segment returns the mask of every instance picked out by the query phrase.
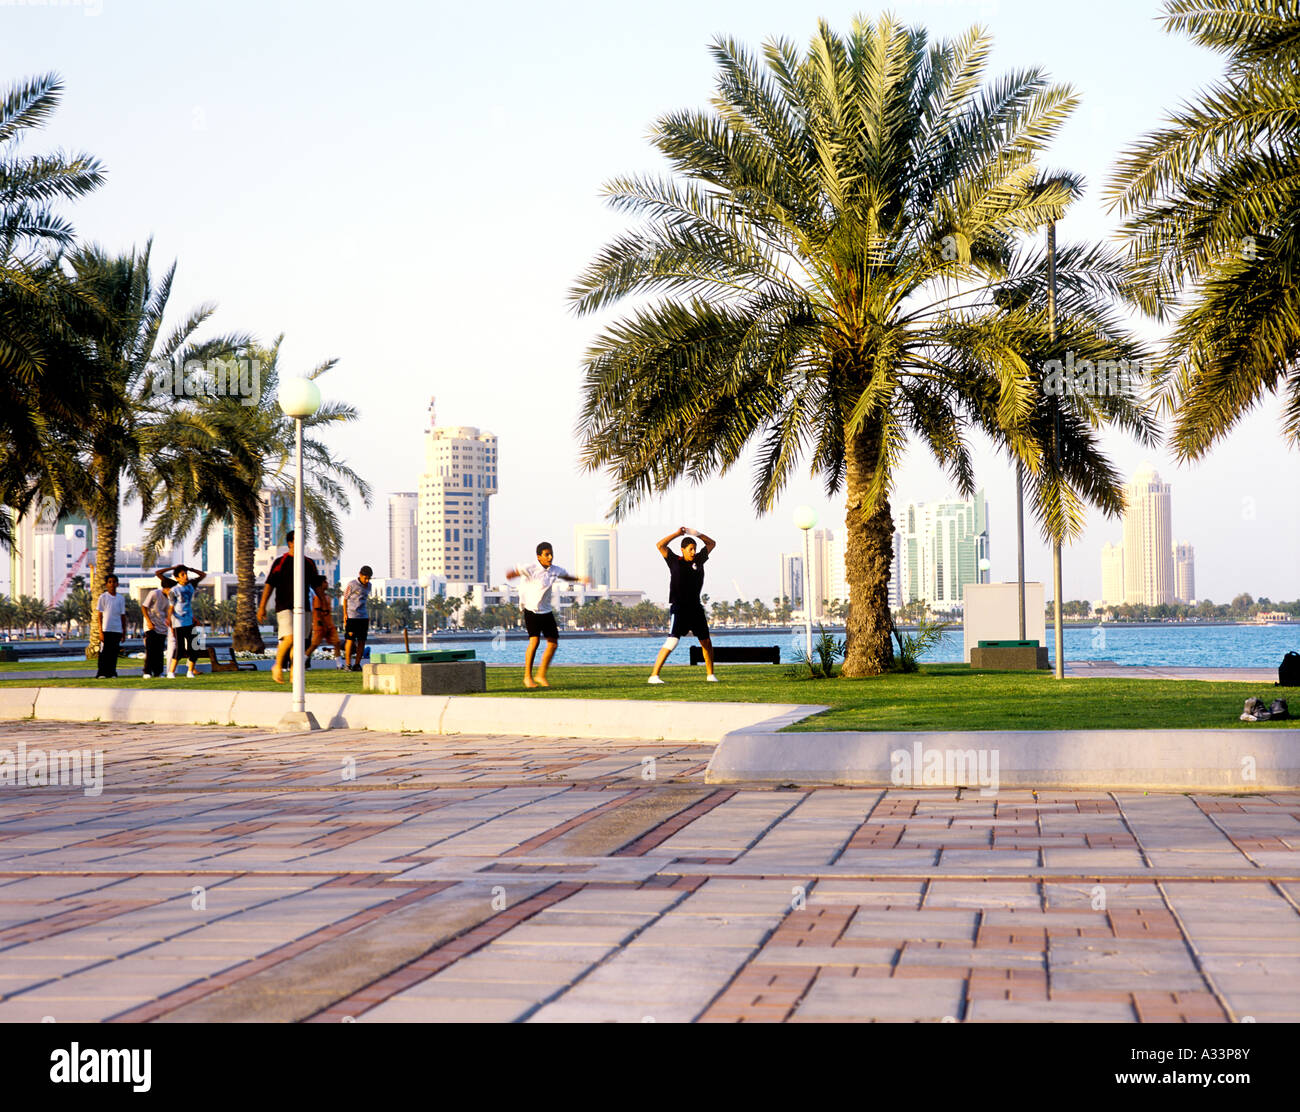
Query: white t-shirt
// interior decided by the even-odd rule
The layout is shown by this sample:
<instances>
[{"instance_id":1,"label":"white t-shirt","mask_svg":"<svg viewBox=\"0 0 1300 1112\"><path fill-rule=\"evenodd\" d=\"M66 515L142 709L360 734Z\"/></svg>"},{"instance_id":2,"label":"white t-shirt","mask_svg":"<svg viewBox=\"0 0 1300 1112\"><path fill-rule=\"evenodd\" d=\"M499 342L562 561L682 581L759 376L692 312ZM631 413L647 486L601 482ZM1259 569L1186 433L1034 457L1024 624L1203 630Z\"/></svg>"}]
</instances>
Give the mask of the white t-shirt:
<instances>
[{"instance_id":1,"label":"white t-shirt","mask_svg":"<svg viewBox=\"0 0 1300 1112\"><path fill-rule=\"evenodd\" d=\"M126 597L122 594L111 594L104 591L99 597L96 608L102 615L102 631L108 633L124 633L123 623Z\"/></svg>"},{"instance_id":2,"label":"white t-shirt","mask_svg":"<svg viewBox=\"0 0 1300 1112\"><path fill-rule=\"evenodd\" d=\"M538 562L527 566L520 565L514 569L523 579L519 587L521 605L526 609L538 614L545 614L552 612L551 597L552 587L557 580L573 578L567 570L553 563L545 569Z\"/></svg>"}]
</instances>

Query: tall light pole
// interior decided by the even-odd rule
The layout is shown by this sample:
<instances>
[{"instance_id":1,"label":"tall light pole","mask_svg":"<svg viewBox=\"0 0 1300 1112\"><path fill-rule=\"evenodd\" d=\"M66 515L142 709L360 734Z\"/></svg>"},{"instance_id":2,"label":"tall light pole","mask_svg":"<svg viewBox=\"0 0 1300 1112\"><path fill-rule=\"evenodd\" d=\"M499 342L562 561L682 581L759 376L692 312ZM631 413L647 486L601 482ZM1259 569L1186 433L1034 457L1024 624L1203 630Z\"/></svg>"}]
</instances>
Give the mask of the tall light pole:
<instances>
[{"instance_id":1,"label":"tall light pole","mask_svg":"<svg viewBox=\"0 0 1300 1112\"><path fill-rule=\"evenodd\" d=\"M794 512L794 524L803 531L804 565L803 587L806 634L806 652L809 660L812 659L811 611L815 583L811 567L809 532L817 523L817 513L811 506L801 505Z\"/></svg>"},{"instance_id":2,"label":"tall light pole","mask_svg":"<svg viewBox=\"0 0 1300 1112\"><path fill-rule=\"evenodd\" d=\"M295 421L295 445L293 607L292 710L281 719L277 728L282 731L319 730L319 724L305 706L306 591L305 576L305 538L303 512L302 420L313 415L318 409L321 401L319 389L313 380L303 378L286 378L280 385L278 397L281 410Z\"/></svg>"},{"instance_id":3,"label":"tall light pole","mask_svg":"<svg viewBox=\"0 0 1300 1112\"><path fill-rule=\"evenodd\" d=\"M1054 610L1055 634L1054 638L1055 660L1055 678L1064 679L1063 631L1062 616L1062 546L1059 534L1053 538ZM1048 275L1047 308L1050 345L1054 348L1056 339L1056 227L1054 219L1047 225L1047 261ZM1059 450L1060 428L1060 399L1056 396L1053 407L1053 458L1057 482L1060 483L1060 463Z\"/></svg>"}]
</instances>

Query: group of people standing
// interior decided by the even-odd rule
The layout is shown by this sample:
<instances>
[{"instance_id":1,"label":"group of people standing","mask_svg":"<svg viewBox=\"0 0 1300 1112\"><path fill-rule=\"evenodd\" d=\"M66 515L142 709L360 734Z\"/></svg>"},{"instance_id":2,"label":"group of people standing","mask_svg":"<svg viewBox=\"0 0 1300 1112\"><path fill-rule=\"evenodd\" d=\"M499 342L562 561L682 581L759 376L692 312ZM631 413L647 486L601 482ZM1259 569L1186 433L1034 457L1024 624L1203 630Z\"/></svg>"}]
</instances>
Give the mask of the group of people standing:
<instances>
[{"instance_id":1,"label":"group of people standing","mask_svg":"<svg viewBox=\"0 0 1300 1112\"><path fill-rule=\"evenodd\" d=\"M155 571L160 584L146 593L141 604L144 625L145 659L142 674L145 678L175 678L177 666L182 656L188 661L188 677L193 678L197 673L197 652L194 645L193 600L197 585L207 572L180 564ZM125 595L118 594L119 578L110 574L96 604L95 619L96 631L100 641L96 678L117 678L117 662L125 629Z\"/></svg>"},{"instance_id":2,"label":"group of people standing","mask_svg":"<svg viewBox=\"0 0 1300 1112\"><path fill-rule=\"evenodd\" d=\"M193 600L197 586L208 573L182 564L156 570L159 586L146 592L142 600L145 649L144 678L175 678L180 659L188 660L188 677L197 675L198 656L194 642ZM312 595L312 626L307 658L321 645L332 645L337 668L360 672L369 626L368 602L373 572L370 566L362 566L356 579L349 582L343 592L344 636L341 640L334 622L327 582L314 561L306 557L304 578ZM275 560L266 579L257 613L258 624L265 623L268 602L274 597L278 644L271 677L278 683L284 682L283 669L293 646L294 532L287 533L287 551ZM110 574L95 607L95 628L101 644L95 678L116 678L119 653L125 630L125 595L118 593L119 578Z\"/></svg>"}]
</instances>

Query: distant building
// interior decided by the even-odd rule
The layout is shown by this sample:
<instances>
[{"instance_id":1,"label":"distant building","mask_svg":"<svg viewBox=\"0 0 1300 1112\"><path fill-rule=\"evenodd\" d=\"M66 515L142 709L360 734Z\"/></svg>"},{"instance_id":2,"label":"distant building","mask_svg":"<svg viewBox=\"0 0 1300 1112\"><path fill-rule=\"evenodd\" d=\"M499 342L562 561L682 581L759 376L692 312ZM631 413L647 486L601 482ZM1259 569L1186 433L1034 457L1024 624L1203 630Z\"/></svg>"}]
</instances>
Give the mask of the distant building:
<instances>
[{"instance_id":1,"label":"distant building","mask_svg":"<svg viewBox=\"0 0 1300 1112\"><path fill-rule=\"evenodd\" d=\"M1161 481L1153 466L1145 464L1125 488L1126 507L1123 520L1124 600L1127 604L1151 606L1172 603L1175 596L1174 564L1171 519L1171 487Z\"/></svg>"},{"instance_id":2,"label":"distant building","mask_svg":"<svg viewBox=\"0 0 1300 1112\"><path fill-rule=\"evenodd\" d=\"M6 507L0 509L14 518L13 527L15 546L12 552L0 552L0 559L7 563L6 589L2 592L13 598L32 596L55 606L64 599L76 574L84 575L89 588L94 559L92 530L85 517L69 514L55 516L48 512L33 511L19 517Z\"/></svg>"},{"instance_id":3,"label":"distant building","mask_svg":"<svg viewBox=\"0 0 1300 1112\"><path fill-rule=\"evenodd\" d=\"M846 531L840 530L832 534L827 546L827 584L823 594L824 599L832 603L838 600L846 605L849 600L849 590L846 566Z\"/></svg>"},{"instance_id":4,"label":"distant building","mask_svg":"<svg viewBox=\"0 0 1300 1112\"><path fill-rule=\"evenodd\" d=\"M435 575L451 580L484 583L489 580L489 498L497 492L497 437L470 426L437 426L435 405L432 397L429 406L429 424L425 436L425 471L420 480L418 495L417 553L418 577L422 582Z\"/></svg>"},{"instance_id":5,"label":"distant building","mask_svg":"<svg viewBox=\"0 0 1300 1112\"><path fill-rule=\"evenodd\" d=\"M1194 565L1194 550L1192 544L1181 542L1174 547L1174 592L1176 600L1182 603L1190 603L1196 600Z\"/></svg>"},{"instance_id":6,"label":"distant building","mask_svg":"<svg viewBox=\"0 0 1300 1112\"><path fill-rule=\"evenodd\" d=\"M782 553L779 557L779 598L788 599L792 607L802 607L804 595L804 579L803 556L791 553Z\"/></svg>"},{"instance_id":7,"label":"distant building","mask_svg":"<svg viewBox=\"0 0 1300 1112\"><path fill-rule=\"evenodd\" d=\"M574 555L572 564L562 564L578 575L590 577L592 586L613 590L618 588L618 564L617 531L615 527L602 524L580 524L574 528Z\"/></svg>"},{"instance_id":8,"label":"distant building","mask_svg":"<svg viewBox=\"0 0 1300 1112\"><path fill-rule=\"evenodd\" d=\"M805 587L811 599L813 618L821 618L825 616L826 604L834 597L829 593L833 576L832 571L832 544L834 535L831 530L823 528L812 529L810 535L810 564L805 577Z\"/></svg>"},{"instance_id":9,"label":"distant building","mask_svg":"<svg viewBox=\"0 0 1300 1112\"><path fill-rule=\"evenodd\" d=\"M418 570L418 535L417 518L419 497L417 492L390 493L388 501L389 547L388 571L391 579L414 579Z\"/></svg>"},{"instance_id":10,"label":"distant building","mask_svg":"<svg viewBox=\"0 0 1300 1112\"><path fill-rule=\"evenodd\" d=\"M988 582L989 538L986 497L981 489L972 500L907 504L903 511L898 540L899 605L922 600L935 609L960 609L963 604L963 591L966 584Z\"/></svg>"},{"instance_id":11,"label":"distant building","mask_svg":"<svg viewBox=\"0 0 1300 1112\"><path fill-rule=\"evenodd\" d=\"M1102 585L1102 602L1107 605L1122 605L1125 600L1124 577L1124 558L1122 546L1108 543L1103 546L1101 557Z\"/></svg>"}]
</instances>

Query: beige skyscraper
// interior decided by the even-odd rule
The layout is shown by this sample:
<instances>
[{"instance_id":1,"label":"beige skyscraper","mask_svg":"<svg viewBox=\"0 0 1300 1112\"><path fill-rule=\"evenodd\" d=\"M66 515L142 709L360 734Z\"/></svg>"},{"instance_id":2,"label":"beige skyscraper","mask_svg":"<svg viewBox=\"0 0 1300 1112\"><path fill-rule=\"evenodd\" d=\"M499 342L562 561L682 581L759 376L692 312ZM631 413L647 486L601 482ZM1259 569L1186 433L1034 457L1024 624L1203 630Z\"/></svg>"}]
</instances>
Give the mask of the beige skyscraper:
<instances>
[{"instance_id":1,"label":"beige skyscraper","mask_svg":"<svg viewBox=\"0 0 1300 1112\"><path fill-rule=\"evenodd\" d=\"M1153 466L1145 463L1125 489L1126 502L1123 529L1124 601L1132 605L1156 605L1173 603L1175 589L1171 517L1171 487L1161 481Z\"/></svg>"},{"instance_id":2,"label":"beige skyscraper","mask_svg":"<svg viewBox=\"0 0 1300 1112\"><path fill-rule=\"evenodd\" d=\"M437 427L434 400L430 398L429 425L425 435L425 473L421 476L418 493L417 558L420 581L436 575L458 583L487 583L489 579L489 498L497 492L497 437L473 427Z\"/></svg>"},{"instance_id":3,"label":"beige skyscraper","mask_svg":"<svg viewBox=\"0 0 1300 1112\"><path fill-rule=\"evenodd\" d=\"M1195 600L1194 554L1193 545L1181 541L1175 546L1174 557L1175 596L1178 602L1189 603Z\"/></svg>"},{"instance_id":4,"label":"beige skyscraper","mask_svg":"<svg viewBox=\"0 0 1300 1112\"><path fill-rule=\"evenodd\" d=\"M1103 548L1101 555L1102 577L1102 599L1103 603L1119 605L1125 603L1124 576L1124 555L1122 546L1107 543Z\"/></svg>"}]
</instances>

